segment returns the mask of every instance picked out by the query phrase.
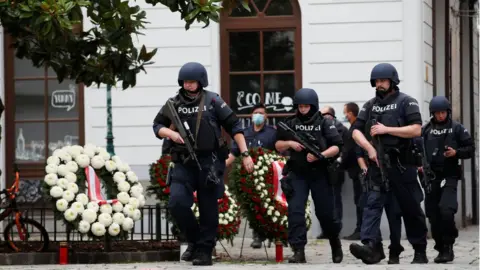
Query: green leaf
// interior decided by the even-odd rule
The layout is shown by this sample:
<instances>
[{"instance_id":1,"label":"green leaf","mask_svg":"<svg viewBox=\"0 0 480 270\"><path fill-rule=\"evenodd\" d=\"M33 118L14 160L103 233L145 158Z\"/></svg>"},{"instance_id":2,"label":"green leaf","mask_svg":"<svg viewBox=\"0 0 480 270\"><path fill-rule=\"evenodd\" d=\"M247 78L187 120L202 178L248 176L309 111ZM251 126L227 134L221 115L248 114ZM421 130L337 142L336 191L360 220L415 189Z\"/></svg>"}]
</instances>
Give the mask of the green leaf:
<instances>
[{"instance_id":1,"label":"green leaf","mask_svg":"<svg viewBox=\"0 0 480 270\"><path fill-rule=\"evenodd\" d=\"M251 12L251 10L249 6L249 0L242 0L241 3L243 8L250 12Z\"/></svg>"},{"instance_id":2,"label":"green leaf","mask_svg":"<svg viewBox=\"0 0 480 270\"><path fill-rule=\"evenodd\" d=\"M22 4L20 4L19 7L21 11L29 12L33 12L32 11L29 6Z\"/></svg>"},{"instance_id":3,"label":"green leaf","mask_svg":"<svg viewBox=\"0 0 480 270\"><path fill-rule=\"evenodd\" d=\"M102 18L107 19L109 19L113 17L113 12L109 11L110 12L105 12L102 16Z\"/></svg>"},{"instance_id":4,"label":"green leaf","mask_svg":"<svg viewBox=\"0 0 480 270\"><path fill-rule=\"evenodd\" d=\"M47 22L47 24L46 22L42 28L42 34L45 36L47 36L51 30L52 28L52 24L51 22Z\"/></svg>"},{"instance_id":5,"label":"green leaf","mask_svg":"<svg viewBox=\"0 0 480 270\"><path fill-rule=\"evenodd\" d=\"M73 2L69 2L65 4L65 11L68 12L74 8L75 7L75 3Z\"/></svg>"},{"instance_id":6,"label":"green leaf","mask_svg":"<svg viewBox=\"0 0 480 270\"><path fill-rule=\"evenodd\" d=\"M33 13L31 12L24 12L26 13L21 13L19 17L20 19L29 18L33 16Z\"/></svg>"},{"instance_id":7,"label":"green leaf","mask_svg":"<svg viewBox=\"0 0 480 270\"><path fill-rule=\"evenodd\" d=\"M185 21L190 21L194 19L200 12L201 10L198 8L196 9L185 17L185 19L184 17Z\"/></svg>"}]
</instances>

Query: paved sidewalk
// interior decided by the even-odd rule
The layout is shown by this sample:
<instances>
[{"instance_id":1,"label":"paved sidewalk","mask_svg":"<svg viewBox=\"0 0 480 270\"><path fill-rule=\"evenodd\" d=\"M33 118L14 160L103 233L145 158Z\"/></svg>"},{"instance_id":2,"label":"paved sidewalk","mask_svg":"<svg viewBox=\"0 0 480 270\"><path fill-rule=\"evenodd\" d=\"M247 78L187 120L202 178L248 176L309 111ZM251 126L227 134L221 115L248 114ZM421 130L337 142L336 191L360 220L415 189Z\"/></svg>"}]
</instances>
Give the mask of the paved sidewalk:
<instances>
[{"instance_id":1,"label":"paved sidewalk","mask_svg":"<svg viewBox=\"0 0 480 270\"><path fill-rule=\"evenodd\" d=\"M286 263L280 264L275 264L275 248L273 244L271 248L267 248L267 253L262 249L255 249L250 248L251 239L246 237L243 252L243 259L239 260L242 238L236 238L233 247L223 243L228 252L233 259L232 262L225 261L221 263L217 263L211 268L224 270L239 268L245 270L255 270L259 268L268 269L288 270L295 269L305 269L321 265L329 269L363 269L367 266L355 259L349 252L348 248L352 241L342 240L344 255L344 261L340 264L332 264L330 256L330 249L328 241L320 240L309 243L306 249L306 253L308 263L304 265L294 265ZM453 269L458 270L479 268L479 227L471 227L460 232L460 236L454 248L455 254L455 259L454 263L440 265L433 263L433 258L438 254L433 248L433 243L430 239L428 247L428 255L430 263L426 265L411 265L410 262L413 257L413 250L406 240L401 243L405 247L406 251L401 254L401 264L392 266L386 264L386 259L379 264L367 267L374 269L420 269L425 270L430 269L434 270ZM154 263L111 264L107 265L48 265L26 266L1 266L0 269L5 270L32 270L69 269L82 270L86 269L91 270L123 270L130 269L143 270L166 269L198 269L198 267L193 267L191 263L181 262L160 262ZM217 255L223 257L227 256L221 245L217 245ZM290 248L284 248L284 257L287 258L291 253ZM388 241L384 241L384 246L388 246ZM388 258L388 248L386 251Z\"/></svg>"}]
</instances>

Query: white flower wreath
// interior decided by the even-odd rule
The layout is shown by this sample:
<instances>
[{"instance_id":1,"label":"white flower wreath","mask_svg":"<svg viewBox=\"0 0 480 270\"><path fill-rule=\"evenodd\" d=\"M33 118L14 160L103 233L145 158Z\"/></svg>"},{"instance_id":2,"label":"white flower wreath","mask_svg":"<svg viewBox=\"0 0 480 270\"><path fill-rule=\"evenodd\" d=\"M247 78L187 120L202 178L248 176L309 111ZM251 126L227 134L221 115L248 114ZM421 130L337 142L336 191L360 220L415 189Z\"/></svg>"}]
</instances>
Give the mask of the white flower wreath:
<instances>
[{"instance_id":1,"label":"white flower wreath","mask_svg":"<svg viewBox=\"0 0 480 270\"><path fill-rule=\"evenodd\" d=\"M63 214L64 221L73 225L81 233L96 238L104 236L106 232L112 237L119 236L123 229L124 234L132 230L134 222L141 218L140 208L145 204L144 190L135 173L131 171L129 165L125 163L117 156L110 157L109 153L103 148L88 144L83 147L78 145L68 146L55 150L47 160L46 171L43 188L46 195L51 197L55 204L55 210ZM109 195L116 198L107 200L102 194L98 175L102 178L104 187Z\"/></svg>"}]
</instances>

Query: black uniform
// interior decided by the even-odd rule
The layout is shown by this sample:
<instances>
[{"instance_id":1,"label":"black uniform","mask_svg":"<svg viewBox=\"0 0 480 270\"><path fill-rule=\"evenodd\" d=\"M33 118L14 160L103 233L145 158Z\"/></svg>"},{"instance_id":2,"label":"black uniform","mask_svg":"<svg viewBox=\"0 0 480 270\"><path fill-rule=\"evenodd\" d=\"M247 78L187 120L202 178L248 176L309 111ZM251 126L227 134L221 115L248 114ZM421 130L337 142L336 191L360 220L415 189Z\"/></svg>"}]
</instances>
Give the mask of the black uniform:
<instances>
[{"instance_id":1,"label":"black uniform","mask_svg":"<svg viewBox=\"0 0 480 270\"><path fill-rule=\"evenodd\" d=\"M334 187L335 191L335 197L336 217L342 221L343 219L343 209L342 194L342 190L345 179L345 173L344 168L340 167L336 174L336 179ZM347 140L348 136L348 128L345 127L341 122L336 119L334 119L334 124L336 128L344 143L345 144ZM343 159L343 152L342 150L341 158Z\"/></svg>"},{"instance_id":2,"label":"black uniform","mask_svg":"<svg viewBox=\"0 0 480 270\"><path fill-rule=\"evenodd\" d=\"M173 142L171 153L174 167L169 170L170 182L170 195L168 206L171 214L182 233L186 236L189 243L189 256L185 256L187 260L193 260L193 265L212 265L211 252L216 243L216 238L218 226L218 207L217 200L223 196L224 186L222 179L225 168L225 160L228 154L228 147L222 143L221 126L225 129L230 136L243 132L240 121L229 107L218 94L202 89L208 85L206 69L201 64L192 62L186 64L180 69L178 83L182 87L177 95L173 98L175 106L182 123L187 122L195 140L195 151L203 170L198 168L196 163L189 156L185 146ZM157 115L154 121L153 128L155 135L161 139L158 134L159 129L170 126L171 121L166 115L164 106ZM191 98L183 87L184 80L193 80L199 83L198 94L195 98ZM191 209L194 191L197 191L197 197L199 206L200 218L198 223Z\"/></svg>"},{"instance_id":3,"label":"black uniform","mask_svg":"<svg viewBox=\"0 0 480 270\"><path fill-rule=\"evenodd\" d=\"M415 252L413 263L427 263L426 250L426 237L427 231L425 215L421 206L422 196L418 182L414 156L412 153L414 140L402 138L387 134L377 136L385 151L385 156L380 156L378 145L375 145L379 162L388 158L390 160L383 163L387 181L383 182L381 172L377 164L369 159L367 178L369 182L369 189L364 210L361 232L361 240L364 245L352 244L349 249L353 255L367 264L375 264L385 258L380 231L380 222L387 196L390 189L398 199L399 205L404 217L408 241L413 245ZM374 120L386 126L393 127L401 127L416 124L421 125L422 121L417 100L399 91L397 86L399 82L398 73L392 65L383 63L375 66L371 74L371 85L375 88L377 79L390 79L390 88L386 91L377 90L377 95L363 106L353 127L353 128L363 132L368 141L372 141L370 133Z\"/></svg>"},{"instance_id":4,"label":"black uniform","mask_svg":"<svg viewBox=\"0 0 480 270\"><path fill-rule=\"evenodd\" d=\"M437 263L442 263L453 261L454 257L453 250L453 245L458 235L458 231L455 224L454 216L458 209L457 192L457 186L458 182L462 177L462 173L459 161L462 159L470 159L474 154L474 143L468 131L459 123L451 119L451 113L450 104L446 98L441 96L433 97L430 103L430 114L441 111L447 111L449 115L444 122L437 122L433 116L431 121L422 128L422 135L424 140L427 160L435 176L433 181L426 183L424 180L423 185L427 185L426 190L425 207L427 216L430 220L432 237L435 241L435 248L439 253L438 257L433 260ZM446 147L451 147L456 151L456 155L452 157L444 157Z\"/></svg>"},{"instance_id":5,"label":"black uniform","mask_svg":"<svg viewBox=\"0 0 480 270\"><path fill-rule=\"evenodd\" d=\"M343 258L340 241L338 237L342 226L341 221L335 218L334 211L335 207L334 190L328 179L327 162L324 157L314 162L307 162L308 151L304 150L300 152L290 149L290 157L286 165L285 173L289 173L281 181L283 191L287 197L288 207L288 240L294 252L294 256L288 262L299 263L305 262L304 248L307 242L307 232L305 216L305 207L310 191L315 207L315 213L332 248L332 259L334 263L340 263ZM302 88L295 94L294 105L305 104L311 105L308 115L302 115L297 111L297 115L286 119L285 124L297 133L302 134L308 133L314 138L314 142L324 151L331 146L342 147L342 140L332 121L324 118L318 111L318 97L314 89ZM286 141L295 140L292 135L284 130L279 126L276 140Z\"/></svg>"}]
</instances>

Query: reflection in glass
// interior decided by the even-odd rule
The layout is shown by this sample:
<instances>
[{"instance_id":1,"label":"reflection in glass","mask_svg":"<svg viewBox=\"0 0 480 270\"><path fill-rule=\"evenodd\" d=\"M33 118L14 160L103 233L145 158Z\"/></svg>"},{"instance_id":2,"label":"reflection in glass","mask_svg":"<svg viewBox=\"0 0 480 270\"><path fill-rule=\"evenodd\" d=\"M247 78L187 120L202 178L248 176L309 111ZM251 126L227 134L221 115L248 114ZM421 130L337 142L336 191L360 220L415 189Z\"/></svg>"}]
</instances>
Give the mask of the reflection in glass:
<instances>
[{"instance_id":1,"label":"reflection in glass","mask_svg":"<svg viewBox=\"0 0 480 270\"><path fill-rule=\"evenodd\" d=\"M288 113L292 112L293 108L293 97L295 93L295 83L294 74L271 74L269 75L264 75L264 82L265 104L267 108L267 113Z\"/></svg>"},{"instance_id":2,"label":"reflection in glass","mask_svg":"<svg viewBox=\"0 0 480 270\"><path fill-rule=\"evenodd\" d=\"M42 123L15 123L15 158L17 162L41 162L45 160L45 125L42 121Z\"/></svg>"},{"instance_id":3,"label":"reflection in glass","mask_svg":"<svg viewBox=\"0 0 480 270\"><path fill-rule=\"evenodd\" d=\"M229 44L230 66L230 71L260 71L260 32L229 32Z\"/></svg>"},{"instance_id":4,"label":"reflection in glass","mask_svg":"<svg viewBox=\"0 0 480 270\"><path fill-rule=\"evenodd\" d=\"M272 0L264 13L268 16L274 16L289 15L293 15L293 9L291 4L291 0Z\"/></svg>"},{"instance_id":5,"label":"reflection in glass","mask_svg":"<svg viewBox=\"0 0 480 270\"><path fill-rule=\"evenodd\" d=\"M28 59L20 59L15 57L14 60L14 76L15 78L28 77L37 77L44 78L45 76L45 68L43 67L38 68L34 66L32 61Z\"/></svg>"},{"instance_id":6,"label":"reflection in glass","mask_svg":"<svg viewBox=\"0 0 480 270\"><path fill-rule=\"evenodd\" d=\"M44 104L44 97L45 81L41 80L16 80L14 85L15 91L15 120L43 120L44 118L45 107Z\"/></svg>"},{"instance_id":7,"label":"reflection in glass","mask_svg":"<svg viewBox=\"0 0 480 270\"><path fill-rule=\"evenodd\" d=\"M64 80L61 84L56 80L48 80L48 115L49 119L68 118L78 118L78 87L73 81L69 80Z\"/></svg>"},{"instance_id":8,"label":"reflection in glass","mask_svg":"<svg viewBox=\"0 0 480 270\"><path fill-rule=\"evenodd\" d=\"M48 124L49 140L48 146L49 150L49 155L51 155L55 149L58 149L70 145L79 145L79 122L51 122Z\"/></svg>"},{"instance_id":9,"label":"reflection in glass","mask_svg":"<svg viewBox=\"0 0 480 270\"><path fill-rule=\"evenodd\" d=\"M239 2L237 6L237 7L233 9L230 15L232 17L251 17L256 16L257 13L251 2L249 0L249 4L250 12L243 7Z\"/></svg>"},{"instance_id":10,"label":"reflection in glass","mask_svg":"<svg viewBox=\"0 0 480 270\"><path fill-rule=\"evenodd\" d=\"M288 116L276 116L273 114L269 114L267 119L266 124L272 126L276 126L280 121L284 121L287 117ZM246 128L250 126L252 124L251 119L250 117L243 117L239 119L241 120L242 128Z\"/></svg>"},{"instance_id":11,"label":"reflection in glass","mask_svg":"<svg viewBox=\"0 0 480 270\"><path fill-rule=\"evenodd\" d=\"M294 70L294 49L295 44L294 40L295 36L294 31L276 31L274 32L263 32L264 70Z\"/></svg>"},{"instance_id":12,"label":"reflection in glass","mask_svg":"<svg viewBox=\"0 0 480 270\"><path fill-rule=\"evenodd\" d=\"M267 0L254 0L255 5L256 5L258 10L260 11L258 12L263 12L265 8L266 4L269 1Z\"/></svg>"},{"instance_id":13,"label":"reflection in glass","mask_svg":"<svg viewBox=\"0 0 480 270\"><path fill-rule=\"evenodd\" d=\"M260 90L260 75L230 75L230 100L229 104L233 111L238 114L249 114L253 106L261 101Z\"/></svg>"},{"instance_id":14,"label":"reflection in glass","mask_svg":"<svg viewBox=\"0 0 480 270\"><path fill-rule=\"evenodd\" d=\"M269 116L266 123L268 124L266 125L276 126L279 122L284 121L288 117L286 116L281 116L269 115Z\"/></svg>"}]
</instances>

